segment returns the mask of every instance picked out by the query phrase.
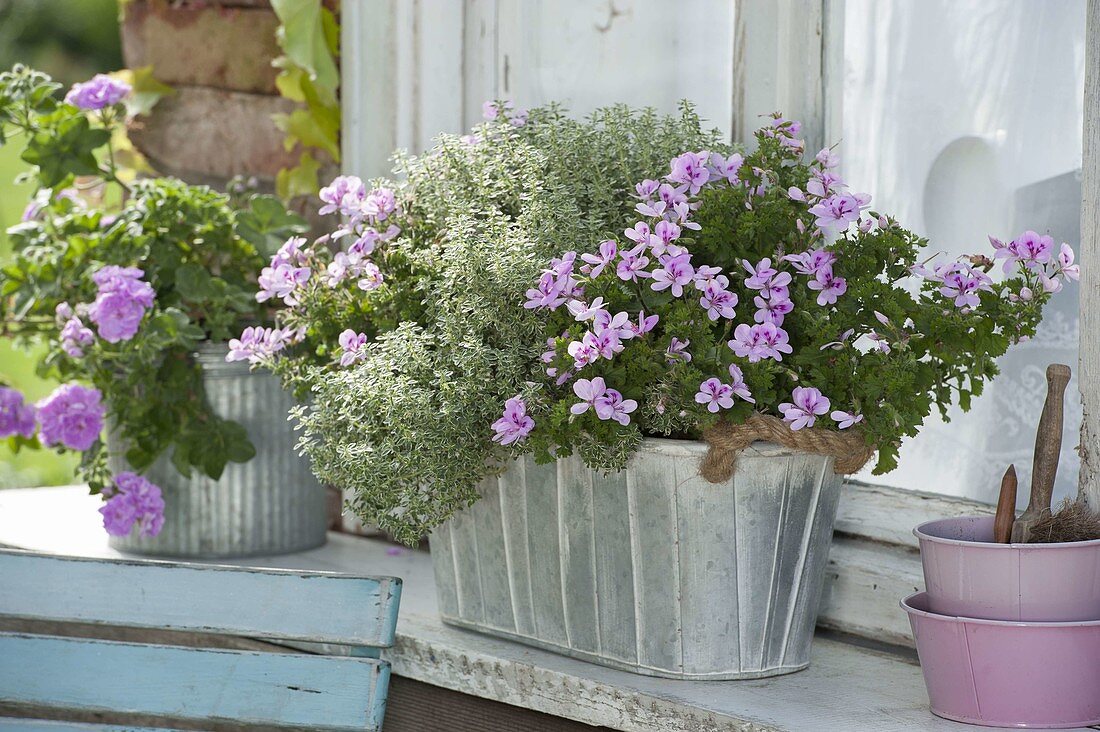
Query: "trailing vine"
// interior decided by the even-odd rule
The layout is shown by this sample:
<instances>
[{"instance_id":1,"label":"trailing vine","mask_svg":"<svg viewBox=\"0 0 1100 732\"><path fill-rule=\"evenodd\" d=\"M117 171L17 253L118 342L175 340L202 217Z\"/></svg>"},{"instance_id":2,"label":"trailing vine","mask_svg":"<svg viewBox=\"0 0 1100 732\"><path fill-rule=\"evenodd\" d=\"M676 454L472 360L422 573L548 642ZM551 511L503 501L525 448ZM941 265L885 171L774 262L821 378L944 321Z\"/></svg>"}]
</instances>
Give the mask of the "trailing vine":
<instances>
[{"instance_id":1,"label":"trailing vine","mask_svg":"<svg viewBox=\"0 0 1100 732\"><path fill-rule=\"evenodd\" d=\"M339 26L335 14L319 0L272 0L272 6L280 22L276 38L283 54L272 62L280 71L275 82L280 95L302 105L289 114L273 115L276 125L287 134L283 143L287 151L299 150L298 165L278 171L276 179L276 193L285 200L302 195L314 195L319 187L320 153L324 153L335 162L340 162L340 108L338 95L339 75L336 59L339 53Z\"/></svg>"}]
</instances>

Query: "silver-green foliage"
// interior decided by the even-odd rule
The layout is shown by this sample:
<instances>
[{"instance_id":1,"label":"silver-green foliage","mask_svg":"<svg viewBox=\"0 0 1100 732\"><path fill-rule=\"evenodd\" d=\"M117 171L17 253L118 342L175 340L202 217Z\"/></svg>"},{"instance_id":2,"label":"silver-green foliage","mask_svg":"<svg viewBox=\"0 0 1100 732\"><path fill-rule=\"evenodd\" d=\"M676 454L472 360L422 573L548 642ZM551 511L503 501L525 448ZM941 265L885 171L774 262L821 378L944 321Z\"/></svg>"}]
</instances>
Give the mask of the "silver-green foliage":
<instances>
[{"instance_id":1,"label":"silver-green foliage","mask_svg":"<svg viewBox=\"0 0 1100 732\"><path fill-rule=\"evenodd\" d=\"M426 156L399 159L398 172L406 178L400 193L407 226L396 246L409 263L402 281L388 283L423 303L417 322L402 322L370 345L370 355L354 368L314 374L311 407L301 409L302 445L322 480L352 491L350 506L362 519L375 523L402 541L412 542L477 498L476 485L495 465L490 426L507 398L528 388L529 371L541 349L541 320L523 308L524 294L550 256L618 234L634 220L633 183L665 173L670 159L685 150L724 150L715 132L705 130L689 106L672 118L618 106L598 111L584 122L569 120L556 107L533 111L527 125L517 128L504 121L482 126L475 143L448 135Z\"/></svg>"}]
</instances>

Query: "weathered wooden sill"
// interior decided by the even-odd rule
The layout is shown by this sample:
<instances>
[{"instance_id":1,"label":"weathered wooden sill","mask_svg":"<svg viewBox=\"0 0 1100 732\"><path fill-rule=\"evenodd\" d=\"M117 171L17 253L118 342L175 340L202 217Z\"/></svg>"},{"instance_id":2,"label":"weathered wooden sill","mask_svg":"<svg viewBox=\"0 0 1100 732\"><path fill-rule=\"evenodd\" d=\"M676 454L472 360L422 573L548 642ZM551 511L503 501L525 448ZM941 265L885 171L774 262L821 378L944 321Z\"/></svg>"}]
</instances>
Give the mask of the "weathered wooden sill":
<instances>
[{"instance_id":1,"label":"weathered wooden sill","mask_svg":"<svg viewBox=\"0 0 1100 732\"><path fill-rule=\"evenodd\" d=\"M621 672L445 625L438 619L430 557L426 552L405 550L393 557L392 546L381 541L331 533L326 547L298 554L246 560L237 564L401 575L405 583L396 647L386 655L398 675L440 687L594 725L635 732L745 732L818 730L851 732L954 731L984 729L940 720L929 713L921 674L910 653L873 649L822 634L816 639L812 667L800 673L765 680L717 682L671 681ZM0 491L0 545L64 554L114 556L97 522L97 501L78 487ZM871 597L893 593L890 604L896 609L902 586L918 583L907 547L887 540L907 540L899 528L879 524L875 530L859 529L862 538L841 535L834 547L834 581L827 598L826 624L839 628L859 620L858 608L849 600L853 592ZM851 487L863 504L888 501L899 525L911 521L893 497L862 485ZM882 609L869 608L864 625L902 628L906 620L898 609L896 622ZM842 509L839 529L852 533L864 514L849 501ZM865 592L856 586L877 574L887 579L904 569L905 577L890 579L890 586ZM865 563L863 575L845 568ZM936 512L951 509L937 504Z\"/></svg>"}]
</instances>

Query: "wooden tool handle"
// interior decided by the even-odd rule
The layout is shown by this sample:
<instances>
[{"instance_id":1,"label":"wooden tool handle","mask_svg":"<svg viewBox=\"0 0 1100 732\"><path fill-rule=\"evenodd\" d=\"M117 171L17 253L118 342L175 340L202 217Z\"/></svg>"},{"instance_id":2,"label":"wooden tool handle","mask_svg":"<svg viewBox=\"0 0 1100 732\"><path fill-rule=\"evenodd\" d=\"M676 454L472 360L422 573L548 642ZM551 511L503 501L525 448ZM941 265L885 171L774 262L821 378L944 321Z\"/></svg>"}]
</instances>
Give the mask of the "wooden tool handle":
<instances>
[{"instance_id":1,"label":"wooden tool handle","mask_svg":"<svg viewBox=\"0 0 1100 732\"><path fill-rule=\"evenodd\" d=\"M1071 374L1069 366L1061 364L1051 364L1047 370L1047 394L1037 431L1035 443L1029 509L1049 510L1061 449L1064 413L1063 406L1064 396Z\"/></svg>"},{"instance_id":2,"label":"wooden tool handle","mask_svg":"<svg viewBox=\"0 0 1100 732\"><path fill-rule=\"evenodd\" d=\"M1071 375L1070 368L1063 364L1050 364L1047 369L1047 395L1036 434L1032 473L1031 492L1028 507L1014 526L1012 540L1016 542L1027 542L1030 528L1040 516L1050 511L1051 500L1061 447L1064 411L1063 406L1064 394Z\"/></svg>"},{"instance_id":3,"label":"wooden tool handle","mask_svg":"<svg viewBox=\"0 0 1100 732\"><path fill-rule=\"evenodd\" d=\"M1014 466L1010 464L1002 479L994 524L994 533L993 542L998 543L1010 543L1015 515L1018 480Z\"/></svg>"}]
</instances>

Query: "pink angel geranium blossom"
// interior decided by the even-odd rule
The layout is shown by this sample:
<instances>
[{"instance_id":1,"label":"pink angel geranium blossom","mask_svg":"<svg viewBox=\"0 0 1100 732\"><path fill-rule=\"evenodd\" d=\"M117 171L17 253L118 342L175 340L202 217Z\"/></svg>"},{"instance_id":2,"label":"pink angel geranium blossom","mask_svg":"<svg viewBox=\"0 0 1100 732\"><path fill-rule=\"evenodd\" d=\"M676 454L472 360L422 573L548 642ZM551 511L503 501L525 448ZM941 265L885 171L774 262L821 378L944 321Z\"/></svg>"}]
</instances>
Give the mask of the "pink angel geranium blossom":
<instances>
[{"instance_id":1,"label":"pink angel geranium blossom","mask_svg":"<svg viewBox=\"0 0 1100 732\"><path fill-rule=\"evenodd\" d=\"M851 427L863 420L863 415L839 410L831 412L830 417L836 422L839 429L846 429Z\"/></svg>"},{"instance_id":2,"label":"pink angel geranium blossom","mask_svg":"<svg viewBox=\"0 0 1100 732\"><path fill-rule=\"evenodd\" d=\"M595 400L594 408L598 418L602 420L614 420L624 427L630 423L629 414L635 411L638 405L636 401L631 399L624 399L621 393L614 389L607 389L604 394Z\"/></svg>"},{"instance_id":3,"label":"pink angel geranium blossom","mask_svg":"<svg viewBox=\"0 0 1100 732\"><path fill-rule=\"evenodd\" d=\"M603 297L597 297L589 303L576 299L570 300L567 304L567 309L574 317L577 322L586 322L595 319L598 313L606 309L606 304Z\"/></svg>"},{"instance_id":4,"label":"pink angel geranium blossom","mask_svg":"<svg viewBox=\"0 0 1100 732\"><path fill-rule=\"evenodd\" d=\"M722 409L729 409L734 405L733 398L734 391L732 386L723 383L717 378L712 377L701 383L698 391L695 395L695 401L700 404L705 404L709 412L715 413Z\"/></svg>"},{"instance_id":5,"label":"pink angel geranium blossom","mask_svg":"<svg viewBox=\"0 0 1100 732\"><path fill-rule=\"evenodd\" d=\"M646 316L644 311L639 311L636 323L630 323L630 327L635 337L640 337L652 331L655 327L659 320L659 315L655 314Z\"/></svg>"},{"instance_id":6,"label":"pink angel geranium blossom","mask_svg":"<svg viewBox=\"0 0 1100 732\"><path fill-rule=\"evenodd\" d=\"M229 352L226 357L226 362L245 361L254 364L261 363L272 358L295 340L295 332L273 328L257 327L245 328L240 337L229 341Z\"/></svg>"},{"instance_id":7,"label":"pink angel geranium blossom","mask_svg":"<svg viewBox=\"0 0 1100 732\"><path fill-rule=\"evenodd\" d=\"M598 349L592 341L592 333L586 333L582 340L578 341L573 341L568 345L567 350L568 354L574 359L574 367L578 369L582 368L587 365L594 362L600 358L600 354Z\"/></svg>"},{"instance_id":8,"label":"pink angel geranium blossom","mask_svg":"<svg viewBox=\"0 0 1100 732\"><path fill-rule=\"evenodd\" d=\"M367 335L363 333L358 333L354 330L349 328L341 332L338 338L338 342L341 349L341 353L339 361L340 366L346 367L356 362L364 359L368 354L366 347L368 340Z\"/></svg>"},{"instance_id":9,"label":"pink angel geranium blossom","mask_svg":"<svg viewBox=\"0 0 1100 732\"><path fill-rule=\"evenodd\" d=\"M737 295L723 288L719 280L711 280L704 288L702 296L699 301L700 305L706 310L710 320L715 321L720 318L733 319L736 314L734 309L738 302Z\"/></svg>"},{"instance_id":10,"label":"pink angel geranium blossom","mask_svg":"<svg viewBox=\"0 0 1100 732\"><path fill-rule=\"evenodd\" d=\"M491 425L495 433L491 439L503 445L510 445L523 439L535 428L535 421L528 415L526 402L517 395L507 400L502 417Z\"/></svg>"},{"instance_id":11,"label":"pink angel geranium blossom","mask_svg":"<svg viewBox=\"0 0 1100 732\"><path fill-rule=\"evenodd\" d=\"M710 172L707 168L708 153L697 153L687 152L673 159L671 163L671 171L667 178L670 182L682 185L693 195L697 194L710 179Z\"/></svg>"},{"instance_id":12,"label":"pink angel geranium blossom","mask_svg":"<svg viewBox=\"0 0 1100 732\"><path fill-rule=\"evenodd\" d=\"M763 323L752 326L741 324L734 329L734 338L728 342L728 346L732 349L737 356L748 358L750 363L755 363L766 358L782 361L782 355L792 353L792 349L788 342L789 336L783 329L771 323Z\"/></svg>"},{"instance_id":13,"label":"pink angel geranium blossom","mask_svg":"<svg viewBox=\"0 0 1100 732\"><path fill-rule=\"evenodd\" d=\"M629 239L639 245L650 246L658 242L659 238L653 233L651 228L647 222L640 221L630 228L624 230L624 235Z\"/></svg>"},{"instance_id":14,"label":"pink angel geranium blossom","mask_svg":"<svg viewBox=\"0 0 1100 732\"><path fill-rule=\"evenodd\" d=\"M665 354L666 361L671 364L679 361L692 362L692 354L686 350L690 344L690 340L681 340L673 336Z\"/></svg>"},{"instance_id":15,"label":"pink angel geranium blossom","mask_svg":"<svg viewBox=\"0 0 1100 732\"><path fill-rule=\"evenodd\" d=\"M859 220L861 210L870 202L870 197L865 194L857 194L840 193L829 196L808 210L815 216L815 225L824 231L836 233L845 230L849 225Z\"/></svg>"},{"instance_id":16,"label":"pink angel geranium blossom","mask_svg":"<svg viewBox=\"0 0 1100 732\"><path fill-rule=\"evenodd\" d=\"M730 364L728 369L731 379L731 388L734 394L746 401L750 403L755 403L755 399L752 396L744 379L743 373L740 367L735 364Z\"/></svg>"},{"instance_id":17,"label":"pink angel geranium blossom","mask_svg":"<svg viewBox=\"0 0 1100 732\"><path fill-rule=\"evenodd\" d=\"M812 427L816 420L817 416L828 413L830 406L829 398L824 397L818 389L811 387L797 387L793 390L792 401L781 403L778 408L783 415L784 421L788 423L792 431L796 431L806 427Z\"/></svg>"},{"instance_id":18,"label":"pink angel geranium blossom","mask_svg":"<svg viewBox=\"0 0 1100 732\"><path fill-rule=\"evenodd\" d=\"M582 254L581 259L587 264L589 276L593 278L599 277L603 270L614 261L618 254L618 250L616 242L612 240L604 240L599 247L598 254Z\"/></svg>"},{"instance_id":19,"label":"pink angel geranium blossom","mask_svg":"<svg viewBox=\"0 0 1100 732\"><path fill-rule=\"evenodd\" d=\"M754 321L758 323L771 323L777 326L782 326L786 315L793 311L794 307L793 303L789 298L774 298L769 300L757 295L753 300L758 309L754 314Z\"/></svg>"},{"instance_id":20,"label":"pink angel geranium blossom","mask_svg":"<svg viewBox=\"0 0 1100 732\"><path fill-rule=\"evenodd\" d=\"M695 270L690 262L691 254L685 253L675 256L666 255L660 258L662 268L654 271L652 276L653 280L651 288L656 291L670 290L673 296L678 297L683 296L683 288L693 282Z\"/></svg>"},{"instance_id":21,"label":"pink angel geranium blossom","mask_svg":"<svg viewBox=\"0 0 1100 732\"><path fill-rule=\"evenodd\" d=\"M558 276L551 272L544 272L540 277L537 287L526 290L527 301L523 304L526 309L542 308L555 309L566 302L566 295L569 290L569 278Z\"/></svg>"},{"instance_id":22,"label":"pink angel geranium blossom","mask_svg":"<svg viewBox=\"0 0 1100 732\"><path fill-rule=\"evenodd\" d=\"M791 262L798 273L805 275L815 276L822 270L836 262L837 258L834 252L824 249L818 249L796 254L783 256L783 260Z\"/></svg>"},{"instance_id":23,"label":"pink angel geranium blossom","mask_svg":"<svg viewBox=\"0 0 1100 732\"><path fill-rule=\"evenodd\" d=\"M291 264L284 263L274 266L268 266L262 270L258 281L260 288L256 295L256 300L261 303L274 298L281 299L287 306L294 307L299 304L297 297L298 289L310 279L312 272L308 267L297 267Z\"/></svg>"},{"instance_id":24,"label":"pink angel geranium blossom","mask_svg":"<svg viewBox=\"0 0 1100 732\"><path fill-rule=\"evenodd\" d=\"M604 396L607 390L603 377L595 377L591 379L578 379L573 385L573 391L582 401L572 405L570 410L573 415L580 415L587 411L590 407L595 408L596 400Z\"/></svg>"},{"instance_id":25,"label":"pink angel geranium blossom","mask_svg":"<svg viewBox=\"0 0 1100 732\"><path fill-rule=\"evenodd\" d=\"M1062 243L1060 247L1060 251L1057 258L1058 272L1068 279L1073 280L1079 280L1080 274L1080 269L1079 265L1074 264L1075 256L1073 249L1067 243Z\"/></svg>"},{"instance_id":26,"label":"pink angel geranium blossom","mask_svg":"<svg viewBox=\"0 0 1100 732\"><path fill-rule=\"evenodd\" d=\"M815 276L808 284L809 289L819 291L816 299L817 305L824 306L835 304L839 296L844 294L847 290L847 283L844 278L836 276L833 272L831 266L827 266L818 271Z\"/></svg>"},{"instance_id":27,"label":"pink angel geranium blossom","mask_svg":"<svg viewBox=\"0 0 1100 732\"><path fill-rule=\"evenodd\" d=\"M1020 266L1035 271L1040 271L1045 264L1049 262L1054 255L1054 241L1052 237L1039 234L1033 231L1029 230L1007 244L1000 247L995 246L996 251L994 257L996 259L1005 258L1004 273L1010 272L1014 266Z\"/></svg>"},{"instance_id":28,"label":"pink angel geranium blossom","mask_svg":"<svg viewBox=\"0 0 1100 732\"><path fill-rule=\"evenodd\" d=\"M946 297L953 298L955 305L960 308L967 307L977 307L980 302L978 295L979 291L992 291L992 282L988 276L965 263L957 262L940 269L936 269L942 284L938 291Z\"/></svg>"},{"instance_id":29,"label":"pink angel geranium blossom","mask_svg":"<svg viewBox=\"0 0 1100 732\"><path fill-rule=\"evenodd\" d=\"M375 264L369 262L362 265L358 273L359 278L357 282L358 289L365 291L370 291L380 288L384 281L384 277L380 270Z\"/></svg>"},{"instance_id":30,"label":"pink angel geranium blossom","mask_svg":"<svg viewBox=\"0 0 1100 732\"><path fill-rule=\"evenodd\" d=\"M324 205L317 211L321 215L326 215L337 212L344 216L351 217L357 212L366 196L366 189L361 179L356 176L337 176L329 185L321 189L319 196Z\"/></svg>"},{"instance_id":31,"label":"pink angel geranium blossom","mask_svg":"<svg viewBox=\"0 0 1100 732\"><path fill-rule=\"evenodd\" d=\"M636 282L639 278L647 278L652 275L644 269L650 262L649 258L644 255L647 245L643 243L621 253L621 259L616 266L616 274L620 280Z\"/></svg>"}]
</instances>

